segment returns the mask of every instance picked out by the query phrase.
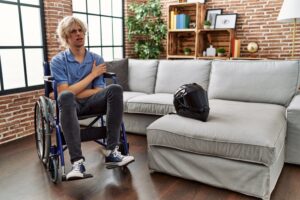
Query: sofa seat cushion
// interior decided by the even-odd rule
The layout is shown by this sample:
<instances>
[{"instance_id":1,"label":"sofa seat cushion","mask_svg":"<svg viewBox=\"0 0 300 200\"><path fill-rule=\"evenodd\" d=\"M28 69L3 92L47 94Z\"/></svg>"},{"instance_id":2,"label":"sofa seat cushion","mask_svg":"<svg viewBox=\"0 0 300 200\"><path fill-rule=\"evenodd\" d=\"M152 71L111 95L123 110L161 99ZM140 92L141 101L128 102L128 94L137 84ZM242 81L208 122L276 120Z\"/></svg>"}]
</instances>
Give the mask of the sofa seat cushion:
<instances>
[{"instance_id":1,"label":"sofa seat cushion","mask_svg":"<svg viewBox=\"0 0 300 200\"><path fill-rule=\"evenodd\" d=\"M177 149L184 151L221 157L236 160L258 163L270 166L276 159L284 145L286 129L285 109L283 106L272 104L252 103L228 101L224 100L210 100L210 114L207 122L204 122L179 116L175 114L167 115L160 118L148 126L147 131L147 135L148 145L154 145Z\"/></svg>"},{"instance_id":2,"label":"sofa seat cushion","mask_svg":"<svg viewBox=\"0 0 300 200\"><path fill-rule=\"evenodd\" d=\"M127 101L127 105L126 105L128 114L129 113L139 113L151 115L164 115L175 111L175 109L173 105L173 94L159 93L155 94L153 94L137 96L138 97L131 98Z\"/></svg>"},{"instance_id":3,"label":"sofa seat cushion","mask_svg":"<svg viewBox=\"0 0 300 200\"><path fill-rule=\"evenodd\" d=\"M135 97L139 96L146 95L146 93L138 92L124 91L123 94L123 100L124 112L127 112L128 111L127 104L128 100Z\"/></svg>"}]
</instances>

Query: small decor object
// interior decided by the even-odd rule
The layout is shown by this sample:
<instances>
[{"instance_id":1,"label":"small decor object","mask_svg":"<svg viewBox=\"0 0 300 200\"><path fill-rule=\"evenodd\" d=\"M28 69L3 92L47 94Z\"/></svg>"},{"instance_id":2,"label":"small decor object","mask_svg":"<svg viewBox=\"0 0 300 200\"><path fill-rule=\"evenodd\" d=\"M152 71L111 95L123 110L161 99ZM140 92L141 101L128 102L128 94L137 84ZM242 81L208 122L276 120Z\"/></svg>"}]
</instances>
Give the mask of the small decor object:
<instances>
[{"instance_id":1,"label":"small decor object","mask_svg":"<svg viewBox=\"0 0 300 200\"><path fill-rule=\"evenodd\" d=\"M226 56L225 55L226 50L223 48L218 48L217 51L217 55L220 57Z\"/></svg>"},{"instance_id":2,"label":"small decor object","mask_svg":"<svg viewBox=\"0 0 300 200\"><path fill-rule=\"evenodd\" d=\"M248 52L253 53L257 52L258 50L258 44L255 42L250 42L247 46L247 48Z\"/></svg>"},{"instance_id":3,"label":"small decor object","mask_svg":"<svg viewBox=\"0 0 300 200\"><path fill-rule=\"evenodd\" d=\"M210 29L211 25L211 22L207 20L205 21L204 22L204 26L203 27L205 30Z\"/></svg>"},{"instance_id":4,"label":"small decor object","mask_svg":"<svg viewBox=\"0 0 300 200\"><path fill-rule=\"evenodd\" d=\"M208 9L206 12L206 21L210 21L211 23L211 27L209 28L214 29L215 27L215 22L217 14L222 14L222 9Z\"/></svg>"},{"instance_id":5,"label":"small decor object","mask_svg":"<svg viewBox=\"0 0 300 200\"><path fill-rule=\"evenodd\" d=\"M221 15L217 14L215 24L215 28L218 29L218 28L221 29L228 29L230 28L235 29L236 26L237 14L225 14Z\"/></svg>"},{"instance_id":6,"label":"small decor object","mask_svg":"<svg viewBox=\"0 0 300 200\"><path fill-rule=\"evenodd\" d=\"M191 53L191 49L187 47L183 49L184 54L186 55L190 55Z\"/></svg>"},{"instance_id":7,"label":"small decor object","mask_svg":"<svg viewBox=\"0 0 300 200\"><path fill-rule=\"evenodd\" d=\"M194 22L190 22L189 24L189 28L194 29L196 28L196 23Z\"/></svg>"},{"instance_id":8,"label":"small decor object","mask_svg":"<svg viewBox=\"0 0 300 200\"><path fill-rule=\"evenodd\" d=\"M211 44L209 48L208 47L206 51L207 53L206 52L207 56L215 56L216 54L216 50Z\"/></svg>"},{"instance_id":9,"label":"small decor object","mask_svg":"<svg viewBox=\"0 0 300 200\"><path fill-rule=\"evenodd\" d=\"M237 39L235 40L234 41L234 48L233 57L238 58L236 57L240 57L240 50L241 44L241 40Z\"/></svg>"}]
</instances>

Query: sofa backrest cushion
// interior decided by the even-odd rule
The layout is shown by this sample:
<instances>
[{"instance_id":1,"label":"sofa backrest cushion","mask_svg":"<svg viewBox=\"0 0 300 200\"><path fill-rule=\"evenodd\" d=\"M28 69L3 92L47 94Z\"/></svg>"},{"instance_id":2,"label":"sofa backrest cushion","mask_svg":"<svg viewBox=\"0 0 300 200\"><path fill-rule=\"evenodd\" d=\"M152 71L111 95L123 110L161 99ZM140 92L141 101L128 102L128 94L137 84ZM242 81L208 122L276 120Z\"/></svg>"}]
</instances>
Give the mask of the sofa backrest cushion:
<instances>
[{"instance_id":1,"label":"sofa backrest cushion","mask_svg":"<svg viewBox=\"0 0 300 200\"><path fill-rule=\"evenodd\" d=\"M211 67L211 61L201 60L162 60L159 62L155 88L155 93L174 93L181 85L189 83L197 83L202 86L206 91L207 89L209 80L209 76Z\"/></svg>"},{"instance_id":2,"label":"sofa backrest cushion","mask_svg":"<svg viewBox=\"0 0 300 200\"><path fill-rule=\"evenodd\" d=\"M154 91L154 87L156 78L156 74L157 70L158 60L147 60L129 59L129 68L128 66L129 74L129 90L132 91L136 92L153 93Z\"/></svg>"},{"instance_id":3,"label":"sofa backrest cushion","mask_svg":"<svg viewBox=\"0 0 300 200\"><path fill-rule=\"evenodd\" d=\"M125 59L116 60L108 62L106 62L107 70L108 72L112 72L116 73L117 77L118 84L121 85L124 91L128 91L129 90L128 81L128 58L123 58ZM112 79L107 79L106 82L107 85L109 85L113 83Z\"/></svg>"},{"instance_id":4,"label":"sofa backrest cushion","mask_svg":"<svg viewBox=\"0 0 300 200\"><path fill-rule=\"evenodd\" d=\"M287 106L296 92L298 83L299 71L299 61L255 61L213 61L208 92L209 99L221 99L253 102L277 104Z\"/></svg>"}]
</instances>

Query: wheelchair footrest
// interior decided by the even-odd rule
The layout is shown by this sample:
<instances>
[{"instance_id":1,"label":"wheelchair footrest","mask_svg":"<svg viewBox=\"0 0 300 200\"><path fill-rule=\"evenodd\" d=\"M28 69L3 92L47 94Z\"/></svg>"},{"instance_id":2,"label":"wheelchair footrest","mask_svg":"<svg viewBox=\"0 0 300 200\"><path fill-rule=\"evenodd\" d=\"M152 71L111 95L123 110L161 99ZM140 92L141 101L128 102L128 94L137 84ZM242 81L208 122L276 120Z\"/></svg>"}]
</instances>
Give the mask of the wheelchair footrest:
<instances>
[{"instance_id":1,"label":"wheelchair footrest","mask_svg":"<svg viewBox=\"0 0 300 200\"><path fill-rule=\"evenodd\" d=\"M62 176L62 181L67 181L80 180L88 178L92 178L94 176L91 174L84 174L84 176L82 177L76 177L68 179L66 179L66 176Z\"/></svg>"},{"instance_id":2,"label":"wheelchair footrest","mask_svg":"<svg viewBox=\"0 0 300 200\"><path fill-rule=\"evenodd\" d=\"M102 139L106 138L106 128L105 126L103 127L92 127L81 129L81 141L90 141L95 140Z\"/></svg>"}]
</instances>

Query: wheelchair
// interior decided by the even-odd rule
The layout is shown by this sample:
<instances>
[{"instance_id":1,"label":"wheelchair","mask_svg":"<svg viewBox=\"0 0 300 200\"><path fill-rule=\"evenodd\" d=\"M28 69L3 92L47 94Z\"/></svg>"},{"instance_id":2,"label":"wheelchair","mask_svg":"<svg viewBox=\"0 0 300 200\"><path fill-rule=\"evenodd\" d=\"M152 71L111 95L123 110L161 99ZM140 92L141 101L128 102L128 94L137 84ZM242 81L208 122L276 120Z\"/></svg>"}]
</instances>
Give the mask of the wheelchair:
<instances>
[{"instance_id":1,"label":"wheelchair","mask_svg":"<svg viewBox=\"0 0 300 200\"><path fill-rule=\"evenodd\" d=\"M57 92L57 84L53 76L51 76L49 63L45 61L43 65L44 69L44 82L45 96L40 96L35 105L34 121L35 127L35 138L37 153L39 158L48 172L50 180L54 183L58 182L60 178L59 175L61 170L61 180L66 182L64 152L67 148L59 121L59 110L57 102L58 93ZM81 141L93 141L105 147L106 145L106 130L104 114L98 114L100 115L78 116L79 120L95 117L87 126L81 128ZM129 144L127 141L126 133L123 121L120 128L120 143L119 148L123 156L129 154ZM109 78L113 80L113 83L117 83L116 74L114 73L108 72L104 74L104 78ZM54 100L50 98L50 93L54 92ZM86 178L94 177L90 174L86 174ZM92 126L96 123L99 123L98 126Z\"/></svg>"}]
</instances>

